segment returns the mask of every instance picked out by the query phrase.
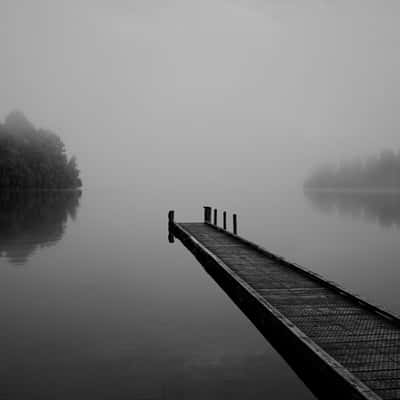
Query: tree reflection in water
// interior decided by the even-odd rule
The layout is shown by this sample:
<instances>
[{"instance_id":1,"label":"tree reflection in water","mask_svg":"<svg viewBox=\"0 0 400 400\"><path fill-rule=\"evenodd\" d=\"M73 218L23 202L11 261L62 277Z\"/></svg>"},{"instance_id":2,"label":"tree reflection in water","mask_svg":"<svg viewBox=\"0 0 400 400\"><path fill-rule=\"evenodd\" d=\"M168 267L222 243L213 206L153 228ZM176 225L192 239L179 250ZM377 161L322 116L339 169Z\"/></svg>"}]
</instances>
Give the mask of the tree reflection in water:
<instances>
[{"instance_id":1,"label":"tree reflection in water","mask_svg":"<svg viewBox=\"0 0 400 400\"><path fill-rule=\"evenodd\" d=\"M61 239L65 231L66 225L69 218L74 219L75 217L81 195L81 191L71 190L65 191L4 191L0 192L0 255L7 258L10 263L17 264L24 264L36 249L53 245Z\"/></svg>"},{"instance_id":2,"label":"tree reflection in water","mask_svg":"<svg viewBox=\"0 0 400 400\"><path fill-rule=\"evenodd\" d=\"M339 212L340 214L378 223L382 226L386 227L395 226L400 229L400 192L378 192L326 191L311 190L305 191L305 195L315 208L325 213Z\"/></svg>"}]
</instances>

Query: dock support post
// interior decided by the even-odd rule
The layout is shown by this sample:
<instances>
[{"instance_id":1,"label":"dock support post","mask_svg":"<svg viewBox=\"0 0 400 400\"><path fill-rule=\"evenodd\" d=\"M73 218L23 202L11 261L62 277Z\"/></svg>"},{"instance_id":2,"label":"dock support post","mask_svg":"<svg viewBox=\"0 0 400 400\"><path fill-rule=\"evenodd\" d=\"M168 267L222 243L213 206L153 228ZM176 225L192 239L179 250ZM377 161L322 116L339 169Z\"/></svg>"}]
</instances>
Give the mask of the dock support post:
<instances>
[{"instance_id":1,"label":"dock support post","mask_svg":"<svg viewBox=\"0 0 400 400\"><path fill-rule=\"evenodd\" d=\"M227 228L227 218L226 220L227 214L225 210L223 213L223 229L226 230Z\"/></svg>"},{"instance_id":2,"label":"dock support post","mask_svg":"<svg viewBox=\"0 0 400 400\"><path fill-rule=\"evenodd\" d=\"M237 215L235 214L233 214L233 232L236 236L237 234Z\"/></svg>"},{"instance_id":3,"label":"dock support post","mask_svg":"<svg viewBox=\"0 0 400 400\"><path fill-rule=\"evenodd\" d=\"M170 210L168 213L168 220L170 224L173 223L174 223L174 210Z\"/></svg>"},{"instance_id":4,"label":"dock support post","mask_svg":"<svg viewBox=\"0 0 400 400\"><path fill-rule=\"evenodd\" d=\"M207 223L211 223L211 220L212 208L208 206L204 206L204 222Z\"/></svg>"},{"instance_id":5,"label":"dock support post","mask_svg":"<svg viewBox=\"0 0 400 400\"><path fill-rule=\"evenodd\" d=\"M170 210L168 213L168 239L169 243L174 243L174 236L173 232L174 224L174 210Z\"/></svg>"},{"instance_id":6,"label":"dock support post","mask_svg":"<svg viewBox=\"0 0 400 400\"><path fill-rule=\"evenodd\" d=\"M214 209L214 225L217 225L217 209Z\"/></svg>"}]
</instances>

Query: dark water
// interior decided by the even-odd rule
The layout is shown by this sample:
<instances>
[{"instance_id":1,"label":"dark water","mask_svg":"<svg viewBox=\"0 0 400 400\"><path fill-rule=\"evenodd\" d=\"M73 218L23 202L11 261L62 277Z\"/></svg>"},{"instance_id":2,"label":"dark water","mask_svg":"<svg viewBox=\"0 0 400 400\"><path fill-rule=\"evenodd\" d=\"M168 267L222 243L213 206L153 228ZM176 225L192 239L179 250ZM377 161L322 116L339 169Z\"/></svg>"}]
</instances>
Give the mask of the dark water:
<instances>
[{"instance_id":1,"label":"dark water","mask_svg":"<svg viewBox=\"0 0 400 400\"><path fill-rule=\"evenodd\" d=\"M80 196L70 192L29 194L3 193L0 197L0 314L2 323L0 333L0 399L181 399L313 399L312 395L286 364L180 243L168 244L166 216L169 208L175 208L178 220L200 220L202 211L197 194L176 194L166 199L156 193L132 192L123 189L104 192L89 189ZM396 291L400 283L399 195L304 194L298 189L286 192L251 195L252 201L243 202L246 193L234 200L216 199L239 213L239 232L273 251L304 265L395 311L400 311L400 299Z\"/></svg>"}]
</instances>

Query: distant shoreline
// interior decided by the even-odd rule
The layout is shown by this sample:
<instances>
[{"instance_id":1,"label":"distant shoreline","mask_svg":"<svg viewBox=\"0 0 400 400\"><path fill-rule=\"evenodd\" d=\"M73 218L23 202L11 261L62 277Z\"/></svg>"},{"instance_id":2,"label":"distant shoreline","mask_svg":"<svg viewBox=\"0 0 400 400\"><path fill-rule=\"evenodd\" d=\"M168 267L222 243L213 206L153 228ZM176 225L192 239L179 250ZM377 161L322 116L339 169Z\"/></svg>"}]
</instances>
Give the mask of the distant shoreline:
<instances>
[{"instance_id":1,"label":"distant shoreline","mask_svg":"<svg viewBox=\"0 0 400 400\"><path fill-rule=\"evenodd\" d=\"M358 188L328 188L308 187L304 187L304 192L315 192L338 193L346 193L369 194L400 194L400 188L364 188L366 189Z\"/></svg>"}]
</instances>

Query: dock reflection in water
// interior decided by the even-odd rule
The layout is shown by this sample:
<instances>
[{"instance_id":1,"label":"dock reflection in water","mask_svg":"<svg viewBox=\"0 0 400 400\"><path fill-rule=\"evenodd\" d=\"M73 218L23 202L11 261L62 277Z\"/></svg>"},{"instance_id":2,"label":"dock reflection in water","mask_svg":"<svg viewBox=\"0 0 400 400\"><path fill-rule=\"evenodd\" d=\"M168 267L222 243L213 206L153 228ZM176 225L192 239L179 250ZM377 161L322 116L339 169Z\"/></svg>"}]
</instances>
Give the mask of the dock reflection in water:
<instances>
[{"instance_id":1,"label":"dock reflection in water","mask_svg":"<svg viewBox=\"0 0 400 400\"><path fill-rule=\"evenodd\" d=\"M0 193L0 257L6 257L10 263L18 265L24 264L36 249L52 245L59 241L64 234L67 222L69 218L74 219L78 208L81 195L81 191L4 191Z\"/></svg>"},{"instance_id":2,"label":"dock reflection in water","mask_svg":"<svg viewBox=\"0 0 400 400\"><path fill-rule=\"evenodd\" d=\"M312 190L310 191L305 191L305 196L315 208L325 213L333 213L337 212L342 215L354 218L359 218L376 223L384 227L388 227L395 226L400 229L400 192L362 192L340 191L324 191Z\"/></svg>"}]
</instances>

